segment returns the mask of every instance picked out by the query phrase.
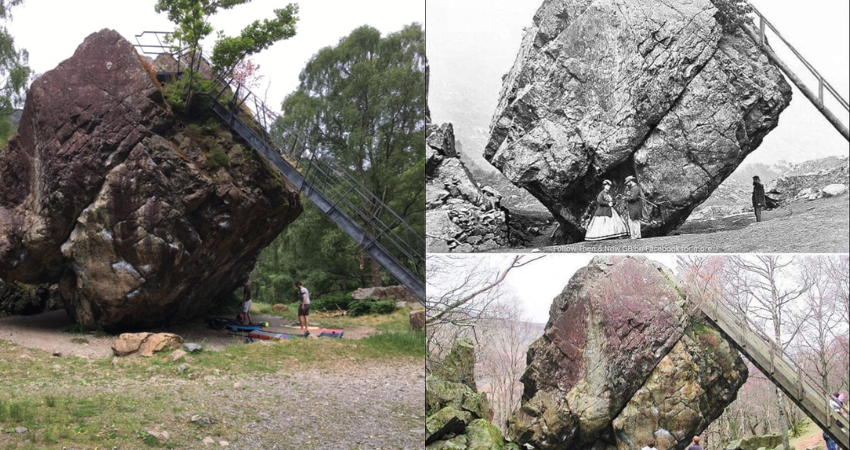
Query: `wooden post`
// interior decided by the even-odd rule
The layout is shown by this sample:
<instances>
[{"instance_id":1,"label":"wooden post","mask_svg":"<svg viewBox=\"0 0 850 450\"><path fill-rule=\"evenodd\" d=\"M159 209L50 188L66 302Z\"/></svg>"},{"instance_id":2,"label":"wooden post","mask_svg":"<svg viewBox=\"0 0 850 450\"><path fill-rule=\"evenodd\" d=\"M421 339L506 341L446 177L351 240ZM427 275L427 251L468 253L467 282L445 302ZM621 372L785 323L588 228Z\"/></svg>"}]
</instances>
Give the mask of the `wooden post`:
<instances>
[{"instance_id":1,"label":"wooden post","mask_svg":"<svg viewBox=\"0 0 850 450\"><path fill-rule=\"evenodd\" d=\"M747 328L748 330L746 317L742 317L741 321L742 343L741 342L742 348L746 349L747 347Z\"/></svg>"},{"instance_id":2,"label":"wooden post","mask_svg":"<svg viewBox=\"0 0 850 450\"><path fill-rule=\"evenodd\" d=\"M823 94L823 90L824 88L823 83L823 79L819 77L818 80L818 93L819 107L822 108L824 107Z\"/></svg>"},{"instance_id":3,"label":"wooden post","mask_svg":"<svg viewBox=\"0 0 850 450\"><path fill-rule=\"evenodd\" d=\"M765 34L765 17L759 14L759 21L760 37L759 42L761 46L765 46L766 45Z\"/></svg>"},{"instance_id":4,"label":"wooden post","mask_svg":"<svg viewBox=\"0 0 850 450\"><path fill-rule=\"evenodd\" d=\"M775 355L774 346L774 345L771 341L769 344L769 355L770 361L769 370L771 374L774 374L775 370L774 353Z\"/></svg>"},{"instance_id":5,"label":"wooden post","mask_svg":"<svg viewBox=\"0 0 850 450\"><path fill-rule=\"evenodd\" d=\"M803 393L804 389L802 381L802 371L801 366L797 365L797 378L798 396L798 400L802 400L803 396Z\"/></svg>"}]
</instances>

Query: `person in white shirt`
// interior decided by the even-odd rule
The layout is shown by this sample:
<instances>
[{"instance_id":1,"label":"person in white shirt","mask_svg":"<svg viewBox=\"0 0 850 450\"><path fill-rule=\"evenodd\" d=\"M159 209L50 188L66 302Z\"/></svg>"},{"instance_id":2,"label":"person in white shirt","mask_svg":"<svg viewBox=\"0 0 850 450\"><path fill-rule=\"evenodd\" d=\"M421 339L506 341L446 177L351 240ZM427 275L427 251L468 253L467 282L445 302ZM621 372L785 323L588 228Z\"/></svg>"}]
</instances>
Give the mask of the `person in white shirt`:
<instances>
[{"instance_id":1,"label":"person in white shirt","mask_svg":"<svg viewBox=\"0 0 850 450\"><path fill-rule=\"evenodd\" d=\"M300 303L298 311L298 316L300 328L305 334L309 334L308 327L309 329L309 313L310 299L308 290L304 287L300 281L296 281L295 284L299 291Z\"/></svg>"},{"instance_id":2,"label":"person in white shirt","mask_svg":"<svg viewBox=\"0 0 850 450\"><path fill-rule=\"evenodd\" d=\"M650 439L647 443L647 445L640 450L657 450L655 447L656 443L655 443L654 439Z\"/></svg>"}]
</instances>

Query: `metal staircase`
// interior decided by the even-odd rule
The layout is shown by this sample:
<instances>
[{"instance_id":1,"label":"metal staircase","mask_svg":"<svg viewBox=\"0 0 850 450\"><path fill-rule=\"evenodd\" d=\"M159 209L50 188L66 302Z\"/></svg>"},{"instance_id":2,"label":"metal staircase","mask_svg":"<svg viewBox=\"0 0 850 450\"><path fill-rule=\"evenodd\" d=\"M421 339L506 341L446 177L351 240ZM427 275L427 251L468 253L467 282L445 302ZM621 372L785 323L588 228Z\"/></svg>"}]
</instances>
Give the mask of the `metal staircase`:
<instances>
[{"instance_id":1,"label":"metal staircase","mask_svg":"<svg viewBox=\"0 0 850 450\"><path fill-rule=\"evenodd\" d=\"M416 232L397 214L349 173L311 146L306 134L284 129L278 115L251 91L234 81L232 74L214 74L206 62L202 62L198 72L214 82L214 88L208 94L212 100L212 110L260 155L321 211L353 239L362 249L422 302L425 298L424 270L425 266L425 251L424 232ZM178 66L187 59L185 52L163 44L165 32L145 32L136 36L139 51L148 54L169 54L177 60ZM144 45L139 41L147 36L155 38L155 42Z\"/></svg>"},{"instance_id":2,"label":"metal staircase","mask_svg":"<svg viewBox=\"0 0 850 450\"><path fill-rule=\"evenodd\" d=\"M699 308L707 317L728 339L744 355L770 380L777 386L813 421L823 430L830 435L837 444L845 450L850 449L850 435L848 435L848 419L834 412L829 406L830 394L824 391L820 384L793 362L792 358L743 313L732 309L718 301L713 299L705 299L699 304Z\"/></svg>"},{"instance_id":3,"label":"metal staircase","mask_svg":"<svg viewBox=\"0 0 850 450\"><path fill-rule=\"evenodd\" d=\"M740 26L743 30L758 46L762 51L792 82L846 140L850 141L850 132L848 132L848 124L850 109L848 103L833 87L779 32L765 17L760 11L753 7L752 8L758 20L758 31L747 25ZM772 37L776 37L814 77L817 83L817 94L783 61L779 57L767 42L766 30L772 32ZM825 104L825 99L832 103L837 111L844 114L841 119L830 107Z\"/></svg>"}]
</instances>

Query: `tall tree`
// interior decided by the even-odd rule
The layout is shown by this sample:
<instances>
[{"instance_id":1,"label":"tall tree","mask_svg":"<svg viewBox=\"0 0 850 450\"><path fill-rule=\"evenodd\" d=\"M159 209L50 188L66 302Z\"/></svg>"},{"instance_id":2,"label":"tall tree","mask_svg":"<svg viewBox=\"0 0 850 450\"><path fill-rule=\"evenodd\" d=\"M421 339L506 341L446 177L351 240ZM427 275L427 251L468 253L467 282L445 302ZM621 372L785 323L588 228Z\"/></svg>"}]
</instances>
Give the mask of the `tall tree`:
<instances>
[{"instance_id":1,"label":"tall tree","mask_svg":"<svg viewBox=\"0 0 850 450\"><path fill-rule=\"evenodd\" d=\"M381 201L357 205L367 216L381 217L384 213L382 205L388 205L415 229L424 234L424 184L421 177L424 172L425 117L425 34L420 24L412 24L383 38L378 30L369 26L362 26L340 40L337 46L323 48L311 59L301 73L299 88L283 101L284 114L277 126L281 133L295 133L309 142L311 150L349 172ZM372 286L382 285L381 267L376 261L370 260ZM369 228L365 220L362 225Z\"/></svg>"},{"instance_id":2,"label":"tall tree","mask_svg":"<svg viewBox=\"0 0 850 450\"><path fill-rule=\"evenodd\" d=\"M17 49L13 38L4 23L12 19L11 9L23 3L23 0L0 0L0 18L3 22L0 26L0 149L5 147L7 139L16 131L12 123L13 114L24 102L26 89L32 73L28 65L28 52L24 49Z\"/></svg>"},{"instance_id":3,"label":"tall tree","mask_svg":"<svg viewBox=\"0 0 850 450\"><path fill-rule=\"evenodd\" d=\"M775 343L785 348L795 339L800 331L799 324L792 323L789 311L794 302L808 292L812 286L812 280L805 277L800 278L800 283L783 283L785 279L792 278L788 273L793 269L798 269L795 258L785 258L775 255L762 255L751 258L739 257L731 257L729 267L733 275L731 279L736 283L734 287L737 291L737 299L743 297L753 302L744 310L771 325ZM782 392L777 385L775 389L777 405L780 416L780 429L784 446L788 447L788 431L789 419L787 412L789 408Z\"/></svg>"}]
</instances>

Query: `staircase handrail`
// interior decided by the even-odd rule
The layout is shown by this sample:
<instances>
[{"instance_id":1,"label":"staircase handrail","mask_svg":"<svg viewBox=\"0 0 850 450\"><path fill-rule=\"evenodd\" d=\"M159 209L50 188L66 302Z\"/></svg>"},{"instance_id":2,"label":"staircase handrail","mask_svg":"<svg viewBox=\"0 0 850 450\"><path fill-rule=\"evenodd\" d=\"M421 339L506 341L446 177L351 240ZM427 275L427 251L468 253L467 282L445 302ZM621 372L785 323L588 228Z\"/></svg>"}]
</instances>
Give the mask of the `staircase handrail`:
<instances>
[{"instance_id":1,"label":"staircase handrail","mask_svg":"<svg viewBox=\"0 0 850 450\"><path fill-rule=\"evenodd\" d=\"M229 91L235 104L229 108L234 114L244 113L243 106L249 111L247 123L256 123L261 128L253 130L271 147L276 149L291 166L300 171L305 165L307 171L313 171L313 177L309 182L310 186L322 188L322 192L335 194L333 200L337 206L344 206L346 212L359 218L369 225L378 235L370 237L374 243L385 237L408 262L408 267L419 277L424 276L425 262L424 250L425 244L424 236L411 228L405 220L345 170L341 170L333 163L307 147L307 141L301 133L286 133L296 139L292 149L299 148L298 154L283 151L290 144L276 140L270 132L272 125L280 123L278 114L267 106L264 101L242 84L234 82L233 75L212 72L209 56L201 52L201 57L206 63L200 65L202 74L214 82L209 94L215 102ZM170 54L179 64L186 59L187 49L163 44L170 32L146 31L136 35L137 46L144 54ZM390 222L386 223L374 214L368 214L348 199L348 194L353 194L371 205L379 205L379 212L389 216ZM146 35L154 35L158 44L143 44L140 40ZM303 184L298 189L303 189Z\"/></svg>"},{"instance_id":2,"label":"staircase handrail","mask_svg":"<svg viewBox=\"0 0 850 450\"><path fill-rule=\"evenodd\" d=\"M731 326L735 326L741 333L743 342L737 344L745 354L753 360L749 352L754 351L752 346L748 345L751 341L748 336L758 338L760 344L768 348L768 355L760 355L769 360L774 369L781 365L780 371L784 373L796 374L797 390L793 390L791 386L781 386L790 393L795 391L799 401L803 396L814 396L820 399L816 404L823 419L828 423L833 420L841 424L844 430L848 430L848 419L834 412L830 406L831 394L823 390L819 382L807 371L793 361L796 359L770 337L755 323L751 320L745 312L712 298L708 297L701 300L698 305L701 311L720 328L725 334L731 338L729 330L725 329L722 323L727 323ZM842 447L847 448L848 442L841 441ZM771 374L766 374L772 380ZM808 415L814 412L807 411ZM774 383L780 383L777 379ZM844 441L847 437L845 432Z\"/></svg>"}]
</instances>

